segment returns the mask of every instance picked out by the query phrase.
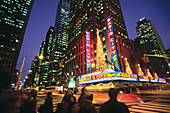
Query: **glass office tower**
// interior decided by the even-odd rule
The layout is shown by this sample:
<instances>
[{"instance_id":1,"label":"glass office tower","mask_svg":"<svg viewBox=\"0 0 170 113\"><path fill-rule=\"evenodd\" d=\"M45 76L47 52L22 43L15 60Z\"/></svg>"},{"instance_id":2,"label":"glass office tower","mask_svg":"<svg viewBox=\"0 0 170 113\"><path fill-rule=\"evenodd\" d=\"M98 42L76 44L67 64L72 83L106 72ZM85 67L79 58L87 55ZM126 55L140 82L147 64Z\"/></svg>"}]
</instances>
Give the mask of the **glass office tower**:
<instances>
[{"instance_id":1,"label":"glass office tower","mask_svg":"<svg viewBox=\"0 0 170 113\"><path fill-rule=\"evenodd\" d=\"M0 3L0 69L6 71L10 72L11 74L16 71L15 67L16 65L20 50L20 49L22 45L24 35L27 24L30 14L31 10L34 0L1 0Z\"/></svg>"},{"instance_id":2,"label":"glass office tower","mask_svg":"<svg viewBox=\"0 0 170 113\"><path fill-rule=\"evenodd\" d=\"M138 36L138 38L134 40L136 40L136 42L137 42L145 47L145 49L149 50L149 53L152 54L158 55L162 55L166 53L165 50L164 46L158 33L156 28L150 20L148 20L144 17L145 18L139 19L141 20L137 22L137 26L136 28Z\"/></svg>"},{"instance_id":3,"label":"glass office tower","mask_svg":"<svg viewBox=\"0 0 170 113\"><path fill-rule=\"evenodd\" d=\"M63 53L68 47L68 35L69 21L69 17L70 5L69 0L60 0L59 4L58 4L56 16L54 29L54 33L52 45L52 52L51 57L52 61L54 61L51 65L51 75L50 86L52 82L52 85L56 83L56 81L60 79L62 74L62 65Z\"/></svg>"}]
</instances>

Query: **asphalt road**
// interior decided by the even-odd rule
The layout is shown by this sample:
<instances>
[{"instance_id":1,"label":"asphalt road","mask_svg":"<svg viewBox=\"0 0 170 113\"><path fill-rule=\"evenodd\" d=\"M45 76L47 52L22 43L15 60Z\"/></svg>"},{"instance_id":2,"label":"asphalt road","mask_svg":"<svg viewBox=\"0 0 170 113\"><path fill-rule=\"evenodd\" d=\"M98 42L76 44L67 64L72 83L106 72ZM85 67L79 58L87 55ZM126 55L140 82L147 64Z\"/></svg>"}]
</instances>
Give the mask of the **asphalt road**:
<instances>
[{"instance_id":1,"label":"asphalt road","mask_svg":"<svg viewBox=\"0 0 170 113\"><path fill-rule=\"evenodd\" d=\"M141 95L137 94L121 94L117 97L120 102L124 102L128 107L131 112L132 113L170 113L170 93L167 93L168 92L167 91L159 91L159 92L160 93L155 92L156 93L149 91L145 91L147 92L143 92ZM109 99L107 93L94 93L94 98L93 102L96 107L97 111L99 111L101 105ZM59 103L60 103L64 95L65 94L55 94L57 95L53 95L53 101L54 111L56 110L58 102ZM46 98L46 94L38 94L37 101L37 109L42 103L43 105ZM79 95L74 95L77 99L78 100Z\"/></svg>"}]
</instances>

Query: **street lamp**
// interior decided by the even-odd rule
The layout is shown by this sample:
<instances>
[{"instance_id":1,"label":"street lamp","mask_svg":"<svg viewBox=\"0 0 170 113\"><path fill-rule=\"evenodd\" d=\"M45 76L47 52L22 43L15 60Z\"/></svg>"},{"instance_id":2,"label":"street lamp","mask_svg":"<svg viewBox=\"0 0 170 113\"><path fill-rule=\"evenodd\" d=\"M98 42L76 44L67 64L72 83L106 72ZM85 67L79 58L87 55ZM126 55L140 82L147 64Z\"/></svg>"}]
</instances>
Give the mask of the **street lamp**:
<instances>
[{"instance_id":1,"label":"street lamp","mask_svg":"<svg viewBox=\"0 0 170 113\"><path fill-rule=\"evenodd\" d=\"M43 55L42 55L40 55L38 56L41 61L44 57Z\"/></svg>"},{"instance_id":2,"label":"street lamp","mask_svg":"<svg viewBox=\"0 0 170 113\"><path fill-rule=\"evenodd\" d=\"M19 72L18 79L16 87L16 90L18 90L20 82L20 80L22 76L21 73L22 75L23 65L24 67L25 58L28 58L25 56L25 52L24 51L24 55L22 59L21 67ZM43 58L43 56L41 55L39 56L38 56L41 61ZM36 57L34 56L27 56L30 57ZM26 78L27 78L27 77L26 76Z\"/></svg>"},{"instance_id":3,"label":"street lamp","mask_svg":"<svg viewBox=\"0 0 170 113\"><path fill-rule=\"evenodd\" d=\"M30 74L32 71L33 70L29 70Z\"/></svg>"}]
</instances>

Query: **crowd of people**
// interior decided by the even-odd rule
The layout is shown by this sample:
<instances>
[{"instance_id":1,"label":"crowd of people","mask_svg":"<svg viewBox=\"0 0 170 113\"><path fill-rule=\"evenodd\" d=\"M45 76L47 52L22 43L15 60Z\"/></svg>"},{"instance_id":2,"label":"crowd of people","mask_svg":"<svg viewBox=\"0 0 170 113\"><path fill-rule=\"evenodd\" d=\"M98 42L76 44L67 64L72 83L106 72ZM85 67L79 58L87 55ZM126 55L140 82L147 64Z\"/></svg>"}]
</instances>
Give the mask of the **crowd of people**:
<instances>
[{"instance_id":1,"label":"crowd of people","mask_svg":"<svg viewBox=\"0 0 170 113\"><path fill-rule=\"evenodd\" d=\"M53 111L53 102L52 93L50 92L47 93L47 97L44 103L38 108L38 112L37 109L37 99L36 101L37 94L36 90L33 90L29 92L25 91L16 91L11 89L10 86L10 81L8 78L8 74L5 72L0 72L1 78L3 79L0 79L0 113L38 113L36 112L43 113L97 113L97 111L94 104L92 103L93 99L93 94L89 93L86 88L82 88L81 94L78 99L77 101L75 97L74 98L73 92L72 90L68 90L65 94L61 102L57 104L57 108L56 111ZM118 92L116 89L112 88L108 90L108 93L110 99L101 106L99 113L129 113L128 107L123 103L117 101L116 97L117 99Z\"/></svg>"},{"instance_id":2,"label":"crowd of people","mask_svg":"<svg viewBox=\"0 0 170 113\"><path fill-rule=\"evenodd\" d=\"M36 111L37 99L36 101L37 94L36 90L33 90L29 92L26 91L26 92L15 90L15 89L10 87L11 85L11 81L10 77L8 73L4 71L0 71L0 77L1 75L0 84L0 113L36 113Z\"/></svg>"},{"instance_id":3,"label":"crowd of people","mask_svg":"<svg viewBox=\"0 0 170 113\"><path fill-rule=\"evenodd\" d=\"M52 97L52 95L50 91L47 95L47 100L46 98L45 102L43 106L42 104L38 111L41 113L97 113L97 111L94 104L92 103L93 99L93 94L89 93L85 87L81 89L83 90L82 91L81 94L78 99L78 101L76 101L76 99L73 95L73 91L71 90L67 91L64 96L61 102L61 103L58 104L57 107L56 111L53 112ZM128 108L124 103L118 102L116 98L117 98L118 92L116 89L112 88L110 88L108 92L110 99L101 106L99 113L129 113L130 111L129 112Z\"/></svg>"}]
</instances>

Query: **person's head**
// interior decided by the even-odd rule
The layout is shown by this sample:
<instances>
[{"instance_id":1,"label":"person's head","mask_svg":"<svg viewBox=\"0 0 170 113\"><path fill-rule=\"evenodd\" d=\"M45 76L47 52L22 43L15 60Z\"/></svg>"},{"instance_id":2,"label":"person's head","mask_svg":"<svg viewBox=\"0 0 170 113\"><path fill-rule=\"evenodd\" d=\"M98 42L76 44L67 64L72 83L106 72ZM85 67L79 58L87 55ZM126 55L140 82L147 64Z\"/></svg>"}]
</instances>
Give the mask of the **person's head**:
<instances>
[{"instance_id":1,"label":"person's head","mask_svg":"<svg viewBox=\"0 0 170 113\"><path fill-rule=\"evenodd\" d=\"M116 99L118 94L118 91L116 89L112 88L110 88L108 92L108 94L111 100L112 99Z\"/></svg>"},{"instance_id":2,"label":"person's head","mask_svg":"<svg viewBox=\"0 0 170 113\"><path fill-rule=\"evenodd\" d=\"M27 98L29 101L32 97L32 95L30 91L27 95Z\"/></svg>"},{"instance_id":3,"label":"person's head","mask_svg":"<svg viewBox=\"0 0 170 113\"><path fill-rule=\"evenodd\" d=\"M20 97L19 97L17 92L13 92L12 90L10 91L4 93L6 94L1 95L0 98L0 113L19 113L20 111L21 106L22 108L22 102Z\"/></svg>"},{"instance_id":4,"label":"person's head","mask_svg":"<svg viewBox=\"0 0 170 113\"><path fill-rule=\"evenodd\" d=\"M52 96L52 92L48 92L47 95L47 97L51 97Z\"/></svg>"},{"instance_id":5,"label":"person's head","mask_svg":"<svg viewBox=\"0 0 170 113\"><path fill-rule=\"evenodd\" d=\"M70 94L68 94L64 96L63 101L68 102L73 102L74 100L73 96Z\"/></svg>"},{"instance_id":6,"label":"person's head","mask_svg":"<svg viewBox=\"0 0 170 113\"><path fill-rule=\"evenodd\" d=\"M87 95L86 99L92 101L93 101L93 94L89 94L91 95Z\"/></svg>"},{"instance_id":7,"label":"person's head","mask_svg":"<svg viewBox=\"0 0 170 113\"><path fill-rule=\"evenodd\" d=\"M82 93L86 93L87 91L86 87L83 87L82 90L81 94Z\"/></svg>"},{"instance_id":8,"label":"person's head","mask_svg":"<svg viewBox=\"0 0 170 113\"><path fill-rule=\"evenodd\" d=\"M24 92L22 95L22 98L27 98L27 96Z\"/></svg>"},{"instance_id":9,"label":"person's head","mask_svg":"<svg viewBox=\"0 0 170 113\"><path fill-rule=\"evenodd\" d=\"M65 95L71 94L69 95L73 95L73 90L72 89L68 89L67 94Z\"/></svg>"}]
</instances>

